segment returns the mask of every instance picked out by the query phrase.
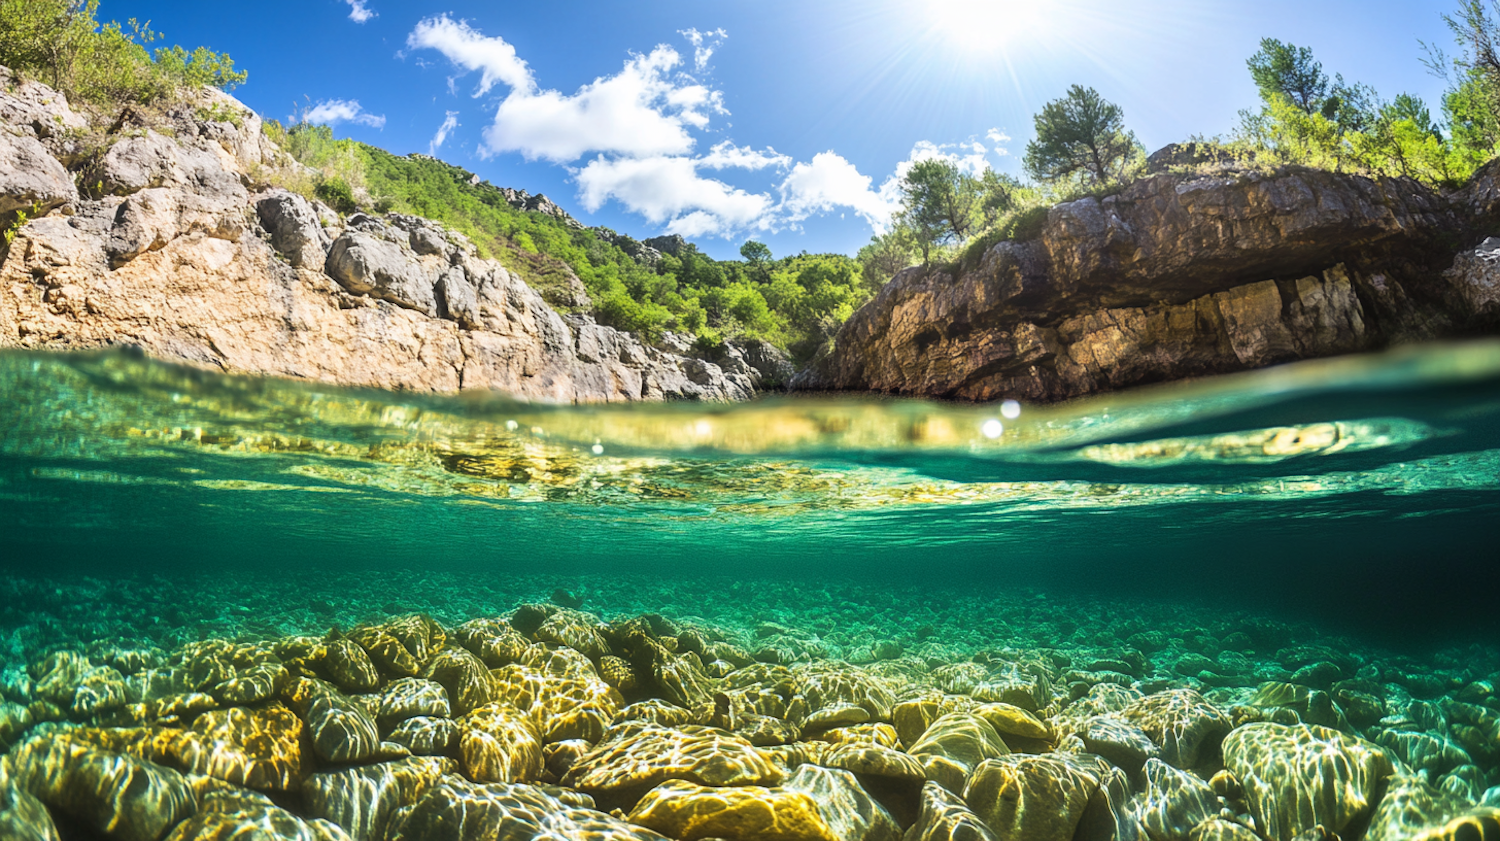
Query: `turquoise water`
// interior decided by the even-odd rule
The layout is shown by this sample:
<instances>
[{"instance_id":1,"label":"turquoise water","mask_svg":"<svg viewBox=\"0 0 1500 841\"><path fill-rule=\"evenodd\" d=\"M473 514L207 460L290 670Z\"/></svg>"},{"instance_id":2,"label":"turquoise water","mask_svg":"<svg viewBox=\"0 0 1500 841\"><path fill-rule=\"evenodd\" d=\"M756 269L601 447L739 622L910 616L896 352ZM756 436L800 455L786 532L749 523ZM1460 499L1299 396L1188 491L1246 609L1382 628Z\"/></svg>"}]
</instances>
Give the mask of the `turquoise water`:
<instances>
[{"instance_id":1,"label":"turquoise water","mask_svg":"<svg viewBox=\"0 0 1500 841\"><path fill-rule=\"evenodd\" d=\"M770 586L782 595L848 585L872 593L919 592L1189 605L1307 622L1383 645L1419 649L1494 638L1500 502L1500 342L1477 342L1322 361L1045 407L970 406L870 398L776 398L739 406L546 407L517 404L495 396L432 397L212 374L115 352L93 355L0 354L0 572L17 598L58 583L142 591L139 621L120 619L108 632L155 639L185 608L151 601L198 592L204 617L219 609L206 589L234 580L271 601L302 600L314 589L350 622L381 606L442 611L446 605L412 599L425 575L544 598L552 585L597 592L591 608L606 612L669 584L721 595L729 586ZM16 641L37 617L15 602L0 609L13 657L32 655L37 644ZM392 591L345 607L351 582Z\"/></svg>"}]
</instances>

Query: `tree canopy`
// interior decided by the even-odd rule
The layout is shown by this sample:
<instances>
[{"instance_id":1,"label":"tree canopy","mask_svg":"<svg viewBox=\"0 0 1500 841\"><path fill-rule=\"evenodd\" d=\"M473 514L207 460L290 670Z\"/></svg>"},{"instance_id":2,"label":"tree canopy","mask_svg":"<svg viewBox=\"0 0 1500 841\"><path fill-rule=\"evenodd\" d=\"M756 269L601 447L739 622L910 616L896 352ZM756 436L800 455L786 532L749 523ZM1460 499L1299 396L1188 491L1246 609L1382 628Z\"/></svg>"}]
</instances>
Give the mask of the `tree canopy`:
<instances>
[{"instance_id":1,"label":"tree canopy","mask_svg":"<svg viewBox=\"0 0 1500 841\"><path fill-rule=\"evenodd\" d=\"M1135 137L1125 129L1122 108L1105 101L1095 89L1072 85L1064 97L1046 104L1034 120L1037 138L1028 144L1024 160L1026 172L1039 181L1054 182L1080 175L1093 185L1105 183L1121 178L1137 149Z\"/></svg>"}]
</instances>

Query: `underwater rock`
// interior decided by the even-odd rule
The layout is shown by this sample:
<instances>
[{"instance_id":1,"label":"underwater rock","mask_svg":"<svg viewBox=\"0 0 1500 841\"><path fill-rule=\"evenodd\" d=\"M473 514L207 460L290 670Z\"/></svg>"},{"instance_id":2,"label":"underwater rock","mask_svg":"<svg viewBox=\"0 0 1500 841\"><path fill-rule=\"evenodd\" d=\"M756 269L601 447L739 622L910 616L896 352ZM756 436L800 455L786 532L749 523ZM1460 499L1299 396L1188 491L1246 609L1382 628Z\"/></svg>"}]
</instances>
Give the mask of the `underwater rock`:
<instances>
[{"instance_id":1,"label":"underwater rock","mask_svg":"<svg viewBox=\"0 0 1500 841\"><path fill-rule=\"evenodd\" d=\"M46 807L29 792L5 779L5 775L0 771L0 837L10 841L59 841L59 835Z\"/></svg>"},{"instance_id":2,"label":"underwater rock","mask_svg":"<svg viewBox=\"0 0 1500 841\"><path fill-rule=\"evenodd\" d=\"M679 780L711 786L774 785L783 781L785 774L746 740L713 728L692 725L670 728L643 722L630 722L613 726L601 742L575 764L562 779L561 784L591 794L602 806L633 805L644 792L667 780Z\"/></svg>"},{"instance_id":3,"label":"underwater rock","mask_svg":"<svg viewBox=\"0 0 1500 841\"><path fill-rule=\"evenodd\" d=\"M1397 776L1388 783L1365 832L1365 841L1404 841L1418 836L1428 830L1440 827L1453 817L1469 808L1470 802L1433 788L1419 778L1407 776Z\"/></svg>"},{"instance_id":4,"label":"underwater rock","mask_svg":"<svg viewBox=\"0 0 1500 841\"><path fill-rule=\"evenodd\" d=\"M340 826L320 819L304 820L275 805L263 795L240 791L217 791L205 796L203 805L196 814L176 826L164 841L244 841L266 839L281 841L353 841Z\"/></svg>"},{"instance_id":5,"label":"underwater rock","mask_svg":"<svg viewBox=\"0 0 1500 841\"><path fill-rule=\"evenodd\" d=\"M454 713L460 715L488 704L492 699L492 690L489 672L482 661L472 653L462 648L448 647L436 654L423 671L422 678L440 683L446 691Z\"/></svg>"},{"instance_id":6,"label":"underwater rock","mask_svg":"<svg viewBox=\"0 0 1500 841\"><path fill-rule=\"evenodd\" d=\"M1055 734L1051 726L1044 722L1031 712L1020 707L1003 703L987 703L975 707L968 711L974 715L985 719L1009 745L1014 739L1021 743L1040 742L1050 742L1055 739ZM1012 745L1012 751L1017 749Z\"/></svg>"},{"instance_id":7,"label":"underwater rock","mask_svg":"<svg viewBox=\"0 0 1500 841\"><path fill-rule=\"evenodd\" d=\"M1146 781L1146 788L1132 800L1130 810L1150 838L1185 838L1201 823L1217 816L1222 803L1211 787L1193 774L1179 770L1156 759L1145 761L1143 771Z\"/></svg>"},{"instance_id":8,"label":"underwater rock","mask_svg":"<svg viewBox=\"0 0 1500 841\"><path fill-rule=\"evenodd\" d=\"M1251 828L1237 821L1219 817L1213 817L1197 825L1188 836L1188 841L1263 841L1262 837Z\"/></svg>"},{"instance_id":9,"label":"underwater rock","mask_svg":"<svg viewBox=\"0 0 1500 841\"><path fill-rule=\"evenodd\" d=\"M978 705L974 700L965 696L934 693L930 696L903 701L892 708L891 721L897 732L901 745L909 747L921 738L934 721L944 715L955 712L968 712Z\"/></svg>"},{"instance_id":10,"label":"underwater rock","mask_svg":"<svg viewBox=\"0 0 1500 841\"><path fill-rule=\"evenodd\" d=\"M413 754L419 756L446 756L456 752L460 733L460 729L457 723L447 718L418 716L404 720L385 737L387 741L404 746Z\"/></svg>"},{"instance_id":11,"label":"underwater rock","mask_svg":"<svg viewBox=\"0 0 1500 841\"><path fill-rule=\"evenodd\" d=\"M1429 830L1416 837L1417 841L1491 841L1496 838L1500 838L1500 809L1480 806L1457 816L1442 826Z\"/></svg>"},{"instance_id":12,"label":"underwater rock","mask_svg":"<svg viewBox=\"0 0 1500 841\"><path fill-rule=\"evenodd\" d=\"M6 750L17 741L33 723L32 715L27 707L7 700L0 700L0 751Z\"/></svg>"},{"instance_id":13,"label":"underwater rock","mask_svg":"<svg viewBox=\"0 0 1500 841\"><path fill-rule=\"evenodd\" d=\"M592 659L611 653L609 646L597 629L597 617L571 610L558 610L546 619L533 634L538 640L566 646Z\"/></svg>"},{"instance_id":14,"label":"underwater rock","mask_svg":"<svg viewBox=\"0 0 1500 841\"><path fill-rule=\"evenodd\" d=\"M1134 702L1119 711L1119 716L1145 733L1149 739L1161 748L1160 759L1170 765L1184 769L1195 768L1205 753L1217 754L1220 742L1231 729L1231 720L1194 690L1182 689L1157 693Z\"/></svg>"},{"instance_id":15,"label":"underwater rock","mask_svg":"<svg viewBox=\"0 0 1500 841\"><path fill-rule=\"evenodd\" d=\"M1404 730L1383 730L1375 738L1375 742L1390 751L1393 756L1412 768L1430 772L1436 776L1471 762L1470 756L1449 738L1424 732Z\"/></svg>"},{"instance_id":16,"label":"underwater rock","mask_svg":"<svg viewBox=\"0 0 1500 841\"><path fill-rule=\"evenodd\" d=\"M410 677L419 674L422 665L398 639L382 627L361 626L348 632L348 639L363 648L379 672L398 677Z\"/></svg>"},{"instance_id":17,"label":"underwater rock","mask_svg":"<svg viewBox=\"0 0 1500 841\"><path fill-rule=\"evenodd\" d=\"M641 721L657 724L668 728L679 727L686 724L696 723L696 716L690 711L660 699L648 699L630 704L619 712L615 720L617 724L632 721Z\"/></svg>"},{"instance_id":18,"label":"underwater rock","mask_svg":"<svg viewBox=\"0 0 1500 841\"><path fill-rule=\"evenodd\" d=\"M531 644L509 624L494 618L476 618L463 623L454 629L453 640L477 656L489 667L498 668L517 661Z\"/></svg>"},{"instance_id":19,"label":"underwater rock","mask_svg":"<svg viewBox=\"0 0 1500 841\"><path fill-rule=\"evenodd\" d=\"M409 677L393 681L382 692L377 717L382 724L391 725L416 717L438 717L445 718L452 715L446 688L434 681Z\"/></svg>"},{"instance_id":20,"label":"underwater rock","mask_svg":"<svg viewBox=\"0 0 1500 841\"><path fill-rule=\"evenodd\" d=\"M348 763L364 761L375 755L380 745L379 730L374 720L360 707L339 695L331 692L317 695L307 704L305 720L314 751L320 759L333 763Z\"/></svg>"},{"instance_id":21,"label":"underwater rock","mask_svg":"<svg viewBox=\"0 0 1500 841\"><path fill-rule=\"evenodd\" d=\"M352 640L340 638L328 640L326 644L327 652L321 662L327 670L330 679L342 689L352 692L366 692L376 689L380 682L379 673L365 649Z\"/></svg>"},{"instance_id":22,"label":"underwater rock","mask_svg":"<svg viewBox=\"0 0 1500 841\"><path fill-rule=\"evenodd\" d=\"M188 782L176 771L136 757L107 750L69 736L66 732L51 731L33 736L11 753L14 781L51 808L95 832L105 833L122 841L158 841L173 825L197 811L197 797Z\"/></svg>"},{"instance_id":23,"label":"underwater rock","mask_svg":"<svg viewBox=\"0 0 1500 841\"><path fill-rule=\"evenodd\" d=\"M258 709L236 707L205 712L195 720L191 730L186 732L160 731L161 751L183 768L235 784L267 791L287 791L299 786L305 772L301 745L305 735L305 724L289 709L277 701Z\"/></svg>"},{"instance_id":24,"label":"underwater rock","mask_svg":"<svg viewBox=\"0 0 1500 841\"><path fill-rule=\"evenodd\" d=\"M980 819L1000 838L1025 838L1029 841L1071 841L1100 785L1100 778L1109 768L1102 760L1070 757L1063 755L1010 755L985 760L974 769L963 792L963 799Z\"/></svg>"},{"instance_id":25,"label":"underwater rock","mask_svg":"<svg viewBox=\"0 0 1500 841\"><path fill-rule=\"evenodd\" d=\"M509 706L499 703L491 703L471 711L456 721L460 729L459 752L464 773L471 779L481 782L510 783L534 780L542 770L542 741L531 719Z\"/></svg>"},{"instance_id":26,"label":"underwater rock","mask_svg":"<svg viewBox=\"0 0 1500 841\"><path fill-rule=\"evenodd\" d=\"M956 793L963 791L966 779L984 761L1009 754L1008 747L987 721L969 713L950 713L937 719L907 752L920 762L927 778Z\"/></svg>"},{"instance_id":27,"label":"underwater rock","mask_svg":"<svg viewBox=\"0 0 1500 841\"><path fill-rule=\"evenodd\" d=\"M679 780L666 781L649 791L630 813L630 820L674 838L692 839L714 837L735 841L893 841L901 834L891 817L863 791L850 773L806 764L780 787L748 786L709 787Z\"/></svg>"},{"instance_id":28,"label":"underwater rock","mask_svg":"<svg viewBox=\"0 0 1500 841\"><path fill-rule=\"evenodd\" d=\"M1161 749L1141 730L1112 715L1103 715L1090 719L1085 729L1078 734L1087 750L1102 757L1131 774L1140 771L1147 761L1160 755Z\"/></svg>"},{"instance_id":29,"label":"underwater rock","mask_svg":"<svg viewBox=\"0 0 1500 841\"><path fill-rule=\"evenodd\" d=\"M456 768L456 762L447 758L411 757L405 759L368 766L313 773L302 783L301 792L307 816L327 820L340 826L356 841L385 838L390 817L399 809L415 804L424 792Z\"/></svg>"},{"instance_id":30,"label":"underwater rock","mask_svg":"<svg viewBox=\"0 0 1500 841\"><path fill-rule=\"evenodd\" d=\"M843 745L836 747L822 758L822 764L828 767L846 770L856 774L889 779L896 781L921 783L927 781L927 775L921 762L912 756L887 746L871 743Z\"/></svg>"},{"instance_id":31,"label":"underwater rock","mask_svg":"<svg viewBox=\"0 0 1500 841\"><path fill-rule=\"evenodd\" d=\"M557 838L575 838L593 841L669 841L655 832L581 805L565 802L542 788L527 785L477 784L448 776L427 790L413 806L398 811L393 817L387 832L388 841L473 841L477 839L503 838L507 841L538 841Z\"/></svg>"},{"instance_id":32,"label":"underwater rock","mask_svg":"<svg viewBox=\"0 0 1500 841\"><path fill-rule=\"evenodd\" d=\"M1223 740L1224 765L1243 785L1246 804L1257 825L1269 838L1288 841L1298 834L1320 824L1336 834L1374 807L1381 780L1395 771L1387 752L1369 742L1318 726L1254 723L1238 728Z\"/></svg>"},{"instance_id":33,"label":"underwater rock","mask_svg":"<svg viewBox=\"0 0 1500 841\"><path fill-rule=\"evenodd\" d=\"M971 811L961 798L935 782L927 782L921 790L917 819L905 833L902 841L998 841L997 837L983 821Z\"/></svg>"}]
</instances>

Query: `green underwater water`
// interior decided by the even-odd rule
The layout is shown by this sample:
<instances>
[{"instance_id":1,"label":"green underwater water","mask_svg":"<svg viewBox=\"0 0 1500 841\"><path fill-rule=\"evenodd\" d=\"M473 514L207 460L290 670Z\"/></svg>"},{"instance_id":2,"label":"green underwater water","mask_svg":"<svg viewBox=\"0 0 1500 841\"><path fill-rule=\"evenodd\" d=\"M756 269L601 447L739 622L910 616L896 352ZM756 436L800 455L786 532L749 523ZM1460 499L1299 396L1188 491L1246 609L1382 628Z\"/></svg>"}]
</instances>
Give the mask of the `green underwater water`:
<instances>
[{"instance_id":1,"label":"green underwater water","mask_svg":"<svg viewBox=\"0 0 1500 841\"><path fill-rule=\"evenodd\" d=\"M899 623L908 606L987 597L1022 606L1037 601L1095 611L1136 604L1246 613L1310 623L1379 645L1413 650L1500 639L1495 597L1500 571L1500 342L1480 341L1321 361L1044 407L973 406L862 397L781 397L740 405L535 406L490 396L425 397L208 373L117 352L83 355L0 353L0 658L21 661L54 644L133 632L159 643L167 625L198 635L252 631L277 603L301 610L265 630L290 633L409 608L461 618L548 596L553 586L588 594L587 610L736 611L809 610L862 599L882 602L864 613Z\"/></svg>"}]
</instances>

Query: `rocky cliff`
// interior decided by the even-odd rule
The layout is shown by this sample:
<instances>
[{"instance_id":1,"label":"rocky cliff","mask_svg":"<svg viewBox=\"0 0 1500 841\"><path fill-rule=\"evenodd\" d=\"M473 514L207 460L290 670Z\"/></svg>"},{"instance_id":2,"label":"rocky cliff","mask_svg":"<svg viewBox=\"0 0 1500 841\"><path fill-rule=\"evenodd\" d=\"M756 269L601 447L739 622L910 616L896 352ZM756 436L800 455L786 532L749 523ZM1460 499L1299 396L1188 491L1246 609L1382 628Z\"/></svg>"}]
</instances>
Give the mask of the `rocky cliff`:
<instances>
[{"instance_id":1,"label":"rocky cliff","mask_svg":"<svg viewBox=\"0 0 1500 841\"><path fill-rule=\"evenodd\" d=\"M212 90L149 120L128 109L111 127L91 126L55 91L0 69L0 227L12 231L0 273L0 347L67 350L133 345L156 357L228 371L310 379L340 384L442 392L493 388L526 399L579 402L682 398L745 400L779 361L759 348L746 355L732 348L712 362L686 355L687 343L658 348L581 316L562 317L516 275L480 254L464 236L418 217L354 215L346 219L293 193L265 187L268 171L296 166L262 134L259 117L228 95Z\"/></svg>"},{"instance_id":2,"label":"rocky cliff","mask_svg":"<svg viewBox=\"0 0 1500 841\"><path fill-rule=\"evenodd\" d=\"M989 248L974 267L911 268L899 274L841 328L833 348L795 378L792 387L807 390L871 390L944 398L1052 401L1145 383L1253 368L1281 362L1494 330L1500 326L1500 239L1473 246L1500 229L1500 172L1492 165L1463 190L1444 196L1408 179L1378 180L1306 169L1269 174L1222 165L1205 175L1154 175L1104 199L1088 198L1052 207L1039 236L1026 242L1003 241Z\"/></svg>"}]
</instances>

